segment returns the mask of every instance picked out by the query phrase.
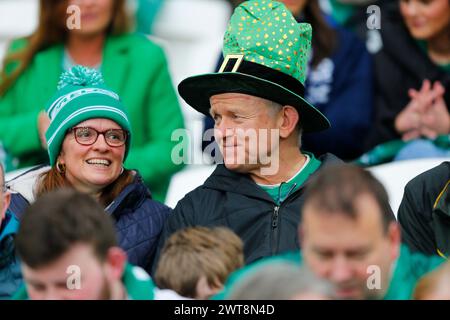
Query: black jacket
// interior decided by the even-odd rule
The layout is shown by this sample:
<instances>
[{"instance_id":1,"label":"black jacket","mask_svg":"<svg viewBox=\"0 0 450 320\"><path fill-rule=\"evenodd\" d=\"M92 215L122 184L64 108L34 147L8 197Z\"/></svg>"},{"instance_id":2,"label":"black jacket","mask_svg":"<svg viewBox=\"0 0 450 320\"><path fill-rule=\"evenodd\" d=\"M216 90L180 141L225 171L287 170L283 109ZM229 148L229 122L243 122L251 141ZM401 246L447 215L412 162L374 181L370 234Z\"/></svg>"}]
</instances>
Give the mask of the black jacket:
<instances>
[{"instance_id":1,"label":"black jacket","mask_svg":"<svg viewBox=\"0 0 450 320\"><path fill-rule=\"evenodd\" d=\"M400 138L395 128L395 118L409 102L408 89L412 88L419 90L424 79L434 81L440 80L445 88L450 88L450 75L431 61L427 55L410 35L403 23L398 10L388 10L387 12L383 11L380 31L383 43L383 49L374 56L375 72L375 121L366 143L367 150L381 143ZM446 90L444 99L450 109L450 90Z\"/></svg>"},{"instance_id":2,"label":"black jacket","mask_svg":"<svg viewBox=\"0 0 450 320\"><path fill-rule=\"evenodd\" d=\"M450 256L450 191L448 186L450 179L450 162L443 162L442 164L423 173L414 178L406 185L404 195L398 213L398 217L402 230L402 236L403 242L409 246L414 251L418 251L428 255L438 254L438 251L446 256Z\"/></svg>"},{"instance_id":3,"label":"black jacket","mask_svg":"<svg viewBox=\"0 0 450 320\"><path fill-rule=\"evenodd\" d=\"M279 207L270 196L245 174L240 174L226 169L224 165L219 165L203 185L193 190L180 200L172 213L166 221L158 246L158 257L165 240L174 232L185 227L200 225L209 227L216 226L225 226L234 231L244 241L244 250L246 263L250 263L258 259L288 251L300 249L297 233L297 227L299 223L305 185L308 181L299 189L291 194ZM319 158L322 162L321 168L331 163L340 163L341 161L333 155L327 154ZM152 270L156 271L156 262Z\"/></svg>"}]
</instances>

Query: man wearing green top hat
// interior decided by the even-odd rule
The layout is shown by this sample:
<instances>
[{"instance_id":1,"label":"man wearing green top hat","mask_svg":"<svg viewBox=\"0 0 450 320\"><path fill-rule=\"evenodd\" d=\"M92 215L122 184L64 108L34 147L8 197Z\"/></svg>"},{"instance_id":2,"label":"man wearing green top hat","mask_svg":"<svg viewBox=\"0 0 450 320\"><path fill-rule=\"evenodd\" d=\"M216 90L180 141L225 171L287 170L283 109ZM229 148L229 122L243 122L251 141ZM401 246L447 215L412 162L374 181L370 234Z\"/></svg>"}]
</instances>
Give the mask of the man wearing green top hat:
<instances>
[{"instance_id":1,"label":"man wearing green top hat","mask_svg":"<svg viewBox=\"0 0 450 320\"><path fill-rule=\"evenodd\" d=\"M244 242L244 250L247 263L288 250L298 249L299 245L296 229L300 218L304 187L312 176L326 164L341 161L329 154L316 158L313 154L301 151L300 133L324 130L330 127L328 120L315 108L304 99L304 85L311 42L312 30L309 24L297 22L288 9L280 2L264 0L245 1L235 9L225 34L223 47L224 61L219 72L190 77L182 81L178 87L181 97L196 110L204 114L211 114L215 122L214 136L218 143L223 160L203 185L189 193L178 203L173 213L167 220L159 245L159 250L168 237L177 230L188 226L199 225L209 226L224 225L236 232Z\"/></svg>"}]
</instances>

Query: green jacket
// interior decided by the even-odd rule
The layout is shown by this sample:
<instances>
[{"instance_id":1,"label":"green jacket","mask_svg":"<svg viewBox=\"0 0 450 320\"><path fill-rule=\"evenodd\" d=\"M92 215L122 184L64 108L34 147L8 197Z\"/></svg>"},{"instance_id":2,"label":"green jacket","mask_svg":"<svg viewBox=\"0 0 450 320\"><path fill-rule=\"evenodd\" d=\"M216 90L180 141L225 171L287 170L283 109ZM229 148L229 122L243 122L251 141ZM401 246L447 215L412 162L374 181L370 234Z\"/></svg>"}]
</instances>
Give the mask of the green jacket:
<instances>
[{"instance_id":1,"label":"green jacket","mask_svg":"<svg viewBox=\"0 0 450 320\"><path fill-rule=\"evenodd\" d=\"M120 36L110 36L106 40L101 68L106 84L120 95L128 111L132 128L132 145L125 166L131 169L138 169L147 184L150 188L155 199L163 201L168 187L171 175L182 168L171 161L171 152L175 142L170 141L173 130L184 127L183 118L168 70L166 59L162 49L143 36L135 34L128 34ZM25 167L48 161L47 153L41 148L37 127L37 117L39 112L44 109L48 101L56 91L57 84L63 69L64 46L60 43L38 53L28 67L0 100L0 139L9 153L19 161L18 167ZM26 40L21 39L13 42L10 47L10 52L14 52L27 45ZM12 63L4 67L9 74L16 66Z\"/></svg>"},{"instance_id":2,"label":"green jacket","mask_svg":"<svg viewBox=\"0 0 450 320\"><path fill-rule=\"evenodd\" d=\"M419 253L411 253L407 246L402 244L399 257L396 262L394 272L387 292L383 300L407 300L411 299L417 282L423 275L433 270L446 260L438 256L426 256ZM212 298L216 300L226 299L230 294L235 285L239 283L242 279L258 270L265 265L278 262L284 262L291 263L299 266L302 262L302 257L300 252L292 252L263 259L256 262L234 272L227 280L224 290Z\"/></svg>"},{"instance_id":3,"label":"green jacket","mask_svg":"<svg viewBox=\"0 0 450 320\"><path fill-rule=\"evenodd\" d=\"M122 282L126 290L127 295L129 300L154 300L154 294L155 286L153 282L146 272L143 269L127 264L125 268L124 273L122 277ZM26 287L25 285L22 285L18 291L14 295L12 299L15 300L28 300L29 298Z\"/></svg>"}]
</instances>

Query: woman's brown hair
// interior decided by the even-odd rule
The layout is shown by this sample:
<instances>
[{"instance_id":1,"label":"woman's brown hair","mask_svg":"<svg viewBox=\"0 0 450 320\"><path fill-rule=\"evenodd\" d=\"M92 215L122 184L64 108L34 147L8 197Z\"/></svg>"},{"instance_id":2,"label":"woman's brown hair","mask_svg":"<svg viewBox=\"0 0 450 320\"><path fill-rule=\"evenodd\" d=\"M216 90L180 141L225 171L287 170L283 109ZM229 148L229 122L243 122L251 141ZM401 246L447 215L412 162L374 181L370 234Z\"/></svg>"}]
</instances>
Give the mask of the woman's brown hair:
<instances>
[{"instance_id":1,"label":"woman's brown hair","mask_svg":"<svg viewBox=\"0 0 450 320\"><path fill-rule=\"evenodd\" d=\"M3 96L30 64L37 53L53 45L60 43L64 43L67 39L68 30L65 23L67 16L66 9L67 11L68 0L40 0L40 6L38 24L36 31L29 36L25 38L27 44L24 48L12 51L7 54L3 63L4 67L0 74L0 97ZM130 27L130 21L127 15L125 0L113 0L114 6L112 19L110 25L106 31L108 35L117 35L122 34L128 31Z\"/></svg>"},{"instance_id":2,"label":"woman's brown hair","mask_svg":"<svg viewBox=\"0 0 450 320\"><path fill-rule=\"evenodd\" d=\"M65 170L59 171L56 164L47 172L42 173L39 177L38 183L35 192L37 197L52 191L65 187L71 187L70 182L66 179L64 171ZM129 170L124 170L118 178L112 183L105 188L101 193L99 201L104 207L108 206L119 194L122 190L134 180L134 176L133 171Z\"/></svg>"}]
</instances>

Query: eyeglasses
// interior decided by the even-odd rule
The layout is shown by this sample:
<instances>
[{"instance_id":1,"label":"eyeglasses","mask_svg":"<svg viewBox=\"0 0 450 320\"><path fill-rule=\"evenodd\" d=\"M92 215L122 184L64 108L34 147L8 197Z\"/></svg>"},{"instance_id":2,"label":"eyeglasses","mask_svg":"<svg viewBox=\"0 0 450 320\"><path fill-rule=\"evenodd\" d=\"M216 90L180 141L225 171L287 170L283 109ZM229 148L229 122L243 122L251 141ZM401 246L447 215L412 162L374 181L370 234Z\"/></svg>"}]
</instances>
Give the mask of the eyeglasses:
<instances>
[{"instance_id":1,"label":"eyeglasses","mask_svg":"<svg viewBox=\"0 0 450 320\"><path fill-rule=\"evenodd\" d=\"M121 129L110 129L100 132L93 128L89 127L74 127L70 129L74 134L75 140L81 145L87 146L92 145L97 141L99 135L102 134L104 137L107 144L111 147L119 147L125 144L127 140L128 136L128 131Z\"/></svg>"}]
</instances>

